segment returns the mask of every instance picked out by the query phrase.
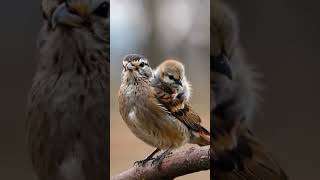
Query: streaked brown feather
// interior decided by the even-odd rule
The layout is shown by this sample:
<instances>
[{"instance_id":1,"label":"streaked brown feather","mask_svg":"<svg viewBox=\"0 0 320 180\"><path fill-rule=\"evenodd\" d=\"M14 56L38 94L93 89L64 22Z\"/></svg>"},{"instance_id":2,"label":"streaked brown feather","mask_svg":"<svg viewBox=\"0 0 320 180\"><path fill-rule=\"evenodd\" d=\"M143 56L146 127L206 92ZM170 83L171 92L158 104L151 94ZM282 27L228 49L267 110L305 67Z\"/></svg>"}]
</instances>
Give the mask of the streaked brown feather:
<instances>
[{"instance_id":1,"label":"streaked brown feather","mask_svg":"<svg viewBox=\"0 0 320 180\"><path fill-rule=\"evenodd\" d=\"M193 110L189 103L179 100L180 99L173 100L172 95L160 89L158 88L160 87L155 87L156 96L161 106L162 106L171 114L188 127L191 133L190 143L195 144L197 144L201 146L210 145L210 135L209 131L204 128L200 123L201 123L201 119L199 115L194 111Z\"/></svg>"},{"instance_id":2,"label":"streaked brown feather","mask_svg":"<svg viewBox=\"0 0 320 180\"><path fill-rule=\"evenodd\" d=\"M170 101L164 101L164 99L158 96L159 101L162 102L169 111L173 115L179 120L185 124L188 127L194 131L198 132L202 132L207 135L210 135L209 131L208 131L203 127L201 125L201 119L199 115L194 111L193 110L189 103L182 101L177 100L173 101L171 97Z\"/></svg>"},{"instance_id":3,"label":"streaked brown feather","mask_svg":"<svg viewBox=\"0 0 320 180\"><path fill-rule=\"evenodd\" d=\"M191 136L190 143L198 144L202 146L203 145L209 145L210 143L210 135L209 131L204 128L200 123L201 123L201 119L199 115L193 110L190 104L183 99L178 98L174 98L174 96L175 90L171 87L161 81L159 79L154 80L151 84L154 88L156 96L156 97L162 106L164 106L168 111L168 112L174 116L191 130Z\"/></svg>"}]
</instances>

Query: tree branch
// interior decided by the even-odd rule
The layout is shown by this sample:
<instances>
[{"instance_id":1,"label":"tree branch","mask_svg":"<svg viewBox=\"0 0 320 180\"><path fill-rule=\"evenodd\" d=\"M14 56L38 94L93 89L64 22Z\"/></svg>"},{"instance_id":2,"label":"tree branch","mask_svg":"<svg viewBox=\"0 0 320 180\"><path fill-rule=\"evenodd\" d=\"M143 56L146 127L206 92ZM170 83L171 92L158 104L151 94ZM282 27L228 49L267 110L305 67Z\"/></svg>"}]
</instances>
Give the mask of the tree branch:
<instances>
[{"instance_id":1,"label":"tree branch","mask_svg":"<svg viewBox=\"0 0 320 180\"><path fill-rule=\"evenodd\" d=\"M179 150L174 152L166 157L159 168L151 165L151 161L147 162L144 167L138 166L140 167L134 167L122 173L111 178L111 180L139 180L143 179L146 180L153 179L151 180L164 179L173 179L176 177L196 172L210 169L210 156L209 152L210 146L205 146L203 147L191 147L187 149L183 150Z\"/></svg>"}]
</instances>

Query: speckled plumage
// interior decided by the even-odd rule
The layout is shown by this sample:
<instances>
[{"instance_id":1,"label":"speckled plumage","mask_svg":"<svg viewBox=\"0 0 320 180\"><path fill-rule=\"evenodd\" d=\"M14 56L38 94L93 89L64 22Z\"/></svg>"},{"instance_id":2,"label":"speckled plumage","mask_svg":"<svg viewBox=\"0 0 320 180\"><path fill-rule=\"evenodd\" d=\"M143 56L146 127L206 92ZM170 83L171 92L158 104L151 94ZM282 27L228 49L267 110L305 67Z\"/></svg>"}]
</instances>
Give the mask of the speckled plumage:
<instances>
[{"instance_id":1,"label":"speckled plumage","mask_svg":"<svg viewBox=\"0 0 320 180\"><path fill-rule=\"evenodd\" d=\"M205 128L201 126L201 119L199 115L195 112L190 104L189 100L191 95L191 83L189 83L185 74L185 69L183 64L176 60L170 59L163 62L156 68L155 73L155 77L152 84L156 92L157 97L173 115L187 126L191 133L192 137L189 142L200 145L210 145L210 133Z\"/></svg>"},{"instance_id":2,"label":"speckled plumage","mask_svg":"<svg viewBox=\"0 0 320 180\"><path fill-rule=\"evenodd\" d=\"M122 73L122 81L119 93L119 107L121 116L128 126L131 131L140 139L152 146L158 148L144 160L135 162L142 165L149 160L153 159L153 155L160 150L164 150L164 152L152 161L152 164L156 163L159 165L167 154L172 150L182 146L187 143L193 143L201 145L209 145L209 132L204 129L200 124L200 119L197 115L197 119L191 119L190 116L179 115L172 112L165 102L163 102L159 96L159 88L157 89L155 82L155 76L146 58L141 55L133 54L129 54L124 58L123 63L124 69ZM206 137L202 139L201 132L205 132Z\"/></svg>"},{"instance_id":3,"label":"speckled plumage","mask_svg":"<svg viewBox=\"0 0 320 180\"><path fill-rule=\"evenodd\" d=\"M161 90L157 93L161 93L163 97L162 99L166 102L166 99L172 99L178 103L180 102L178 101L189 101L192 92L190 83L185 75L185 70L184 65L180 62L176 60L172 59L169 59L164 61L158 66L154 72L155 74L155 83L157 88ZM181 85L177 84L175 81L181 82ZM168 78L171 76L173 79Z\"/></svg>"},{"instance_id":4,"label":"speckled plumage","mask_svg":"<svg viewBox=\"0 0 320 180\"><path fill-rule=\"evenodd\" d=\"M183 145L189 141L190 134L186 126L172 115L157 99L155 89L151 86L150 79L154 76L151 67L145 67L146 69L139 68L138 61L137 64L138 71L124 70L122 76L122 82L119 93L119 105L120 113L123 119L134 134L146 143L154 147L164 150L177 148ZM138 60L145 57L139 56L132 59ZM148 72L146 76L142 76L143 72ZM131 55L125 58L127 61Z\"/></svg>"}]
</instances>

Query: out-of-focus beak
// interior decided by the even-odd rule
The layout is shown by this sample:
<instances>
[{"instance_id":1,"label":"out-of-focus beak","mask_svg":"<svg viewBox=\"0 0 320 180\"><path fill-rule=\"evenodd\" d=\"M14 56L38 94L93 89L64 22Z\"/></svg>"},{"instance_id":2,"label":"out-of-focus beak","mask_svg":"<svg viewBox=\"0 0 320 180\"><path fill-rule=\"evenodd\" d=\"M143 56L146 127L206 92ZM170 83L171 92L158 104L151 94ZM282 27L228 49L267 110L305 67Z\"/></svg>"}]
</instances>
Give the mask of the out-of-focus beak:
<instances>
[{"instance_id":1,"label":"out-of-focus beak","mask_svg":"<svg viewBox=\"0 0 320 180\"><path fill-rule=\"evenodd\" d=\"M64 2L59 6L58 6L56 10L55 10L51 19L51 24L53 29L54 29L59 25L63 25L73 27L75 28L80 27L84 24L84 19L76 14L71 13L69 9Z\"/></svg>"},{"instance_id":2,"label":"out-of-focus beak","mask_svg":"<svg viewBox=\"0 0 320 180\"><path fill-rule=\"evenodd\" d=\"M126 67L128 70L132 70L136 69L136 67L130 63L127 63Z\"/></svg>"},{"instance_id":3,"label":"out-of-focus beak","mask_svg":"<svg viewBox=\"0 0 320 180\"><path fill-rule=\"evenodd\" d=\"M124 69L127 71L127 70L131 70L131 71L136 69L136 65L135 67L132 63L125 61L124 60L123 65Z\"/></svg>"},{"instance_id":4,"label":"out-of-focus beak","mask_svg":"<svg viewBox=\"0 0 320 180\"><path fill-rule=\"evenodd\" d=\"M181 80L175 80L175 83L181 86L182 86L182 84Z\"/></svg>"},{"instance_id":5,"label":"out-of-focus beak","mask_svg":"<svg viewBox=\"0 0 320 180\"><path fill-rule=\"evenodd\" d=\"M217 72L226 75L231 81L232 79L232 73L231 68L229 63L229 59L226 55L225 53L221 53L220 55L216 56L210 56L210 62L211 60L210 67L212 71Z\"/></svg>"}]
</instances>

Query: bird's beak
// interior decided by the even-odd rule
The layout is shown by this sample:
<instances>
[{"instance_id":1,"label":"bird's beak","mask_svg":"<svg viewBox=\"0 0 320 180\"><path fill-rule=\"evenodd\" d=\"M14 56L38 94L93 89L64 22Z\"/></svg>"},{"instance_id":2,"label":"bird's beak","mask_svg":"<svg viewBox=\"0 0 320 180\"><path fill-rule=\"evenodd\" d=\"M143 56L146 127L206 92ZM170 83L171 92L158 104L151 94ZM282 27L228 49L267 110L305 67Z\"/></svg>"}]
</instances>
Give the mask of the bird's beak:
<instances>
[{"instance_id":1,"label":"bird's beak","mask_svg":"<svg viewBox=\"0 0 320 180\"><path fill-rule=\"evenodd\" d=\"M80 27L84 24L84 20L82 17L75 14L71 13L69 9L64 2L60 6L58 6L56 10L55 10L51 19L51 24L53 29L54 29L59 25L63 25L76 28L79 27Z\"/></svg>"},{"instance_id":2,"label":"bird's beak","mask_svg":"<svg viewBox=\"0 0 320 180\"><path fill-rule=\"evenodd\" d=\"M175 83L181 86L182 86L182 84L181 80L175 80Z\"/></svg>"},{"instance_id":3,"label":"bird's beak","mask_svg":"<svg viewBox=\"0 0 320 180\"><path fill-rule=\"evenodd\" d=\"M123 62L123 66L126 71L129 70L131 71L136 69L136 66L134 65L130 62Z\"/></svg>"},{"instance_id":4,"label":"bird's beak","mask_svg":"<svg viewBox=\"0 0 320 180\"><path fill-rule=\"evenodd\" d=\"M134 70L135 68L135 66L130 63L128 63L126 67L128 70Z\"/></svg>"},{"instance_id":5,"label":"bird's beak","mask_svg":"<svg viewBox=\"0 0 320 180\"><path fill-rule=\"evenodd\" d=\"M216 56L210 56L210 61L211 61L210 65L210 69L214 71L212 72L217 72L226 75L231 81L232 79L232 73L229 61L229 58L224 54L226 53L221 53L220 55Z\"/></svg>"}]
</instances>

